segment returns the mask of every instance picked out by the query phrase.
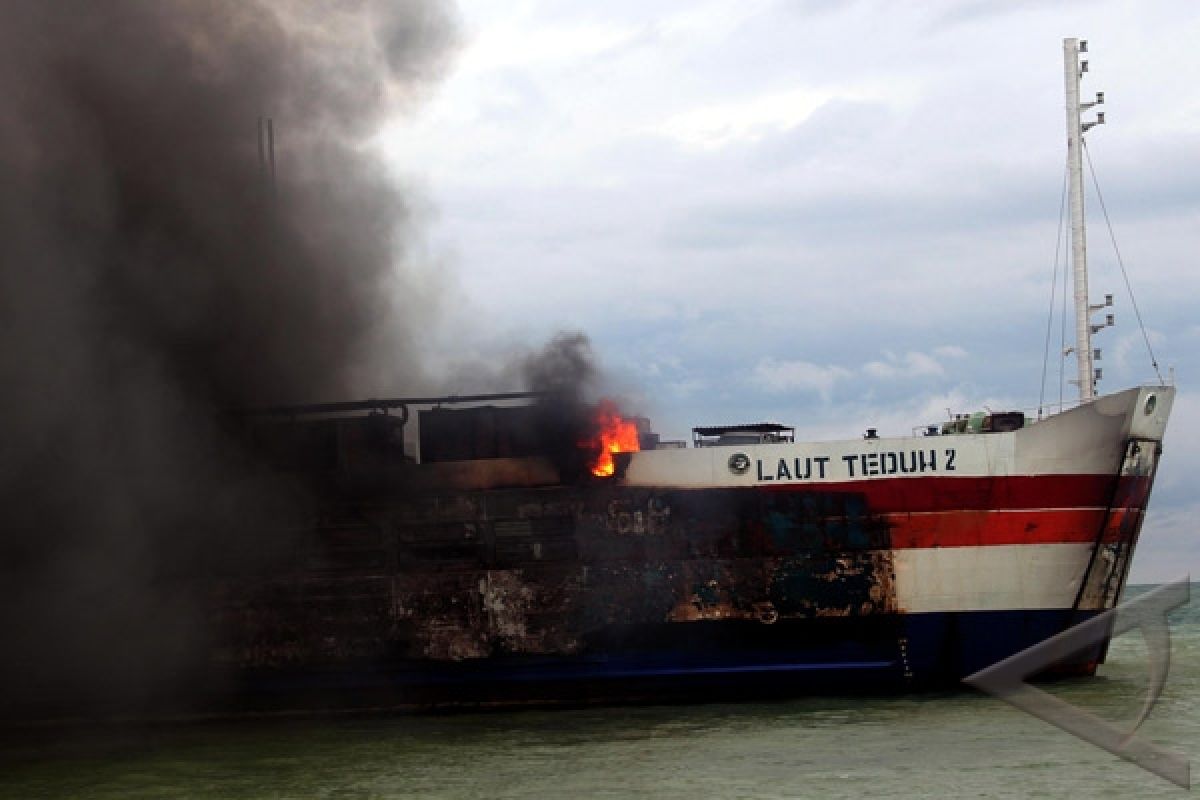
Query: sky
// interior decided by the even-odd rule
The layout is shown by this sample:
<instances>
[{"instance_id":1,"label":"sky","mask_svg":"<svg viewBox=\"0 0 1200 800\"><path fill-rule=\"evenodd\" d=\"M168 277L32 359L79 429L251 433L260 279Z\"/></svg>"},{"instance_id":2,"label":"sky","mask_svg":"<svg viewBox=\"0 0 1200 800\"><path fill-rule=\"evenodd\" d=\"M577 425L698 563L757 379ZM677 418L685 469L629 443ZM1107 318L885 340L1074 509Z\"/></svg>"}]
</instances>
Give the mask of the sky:
<instances>
[{"instance_id":1,"label":"sky","mask_svg":"<svg viewBox=\"0 0 1200 800\"><path fill-rule=\"evenodd\" d=\"M1200 5L1188 2L729 2L467 1L458 7L462 42L447 77L421 107L393 120L375 139L398 178L414 191L424 231L420 257L444 291L442 323L426 331L422 347L442 369L447 390L472 391L472 369L569 329L588 333L611 388L667 438L687 439L693 425L771 420L796 425L798 439L857 438L867 426L898 436L957 411L1050 408L1078 391L1060 383L1061 318L1050 319L1065 160L1062 38L1088 40L1083 97L1104 91L1106 123L1087 133L1088 149L1134 295L1164 379L1171 369L1180 392L1131 581L1158 581L1200 574L1200 500L1194 477L1200 469L1200 320L1195 259L1200 219L1200 99L1190 76L1200 75ZM1095 191L1087 195L1092 299L1114 294L1115 326L1098 334L1103 393L1157 380ZM1048 324L1051 343L1045 390L1041 380Z\"/></svg>"}]
</instances>

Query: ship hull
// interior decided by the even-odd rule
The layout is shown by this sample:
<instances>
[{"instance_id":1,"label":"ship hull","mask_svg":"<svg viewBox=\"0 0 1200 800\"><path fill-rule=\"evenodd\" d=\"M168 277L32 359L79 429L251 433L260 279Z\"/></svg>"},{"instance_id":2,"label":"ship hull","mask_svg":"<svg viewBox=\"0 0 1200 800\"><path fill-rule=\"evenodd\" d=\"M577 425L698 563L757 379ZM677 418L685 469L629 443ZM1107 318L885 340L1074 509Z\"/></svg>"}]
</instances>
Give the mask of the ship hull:
<instances>
[{"instance_id":1,"label":"ship hull","mask_svg":"<svg viewBox=\"0 0 1200 800\"><path fill-rule=\"evenodd\" d=\"M658 625L625 632L619 647L611 641L595 642L591 656L506 656L432 664L424 660L387 661L284 669L249 670L240 675L235 694L224 698L240 710L274 710L302 708L384 708L408 710L458 709L532 706L766 700L822 694L887 694L952 688L964 677L1035 644L1097 613L1041 610L915 614L865 620L790 621L767 631L758 626L702 623L682 637L677 626ZM1092 675L1104 652L1098 645L1045 677Z\"/></svg>"},{"instance_id":2,"label":"ship hull","mask_svg":"<svg viewBox=\"0 0 1200 800\"><path fill-rule=\"evenodd\" d=\"M389 493L331 505L286 574L229 578L218 593L224 638L221 662L238 674L239 696L259 706L300 700L413 708L706 699L833 692L890 692L945 686L1114 606L1119 600L1144 516L1174 390L1147 386L1102 399L1020 430L1005 433L643 452L621 459L613 479L565 484L543 466L473 461L423 471L421 490ZM1103 644L1055 666L1058 674L1091 674L1103 659Z\"/></svg>"}]
</instances>

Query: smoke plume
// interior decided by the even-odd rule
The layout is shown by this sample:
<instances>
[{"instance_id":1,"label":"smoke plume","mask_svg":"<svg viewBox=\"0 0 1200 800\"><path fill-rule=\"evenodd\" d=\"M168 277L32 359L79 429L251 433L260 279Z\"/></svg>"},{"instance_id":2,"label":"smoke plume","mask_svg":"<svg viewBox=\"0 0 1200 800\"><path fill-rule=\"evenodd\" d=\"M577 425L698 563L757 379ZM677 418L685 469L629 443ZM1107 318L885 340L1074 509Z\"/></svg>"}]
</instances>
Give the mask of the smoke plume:
<instances>
[{"instance_id":1,"label":"smoke plume","mask_svg":"<svg viewBox=\"0 0 1200 800\"><path fill-rule=\"evenodd\" d=\"M598 385L602 379L588 337L580 332L561 332L539 349L528 354L518 363L525 385L531 390L542 394L538 400L538 438L541 451L550 458L565 479L572 480L586 473L599 452L588 444L595 439L596 427L594 404L598 399Z\"/></svg>"},{"instance_id":2,"label":"smoke plume","mask_svg":"<svg viewBox=\"0 0 1200 800\"><path fill-rule=\"evenodd\" d=\"M405 200L362 144L386 116L417 101L443 70L454 37L449 13L431 0L332 3L253 0L79 0L8 2L0 37L0 320L0 414L6 439L0 447L0 710L18 701L50 694L66 703L90 700L98 692L118 700L177 689L202 638L190 589L176 577L254 536L240 500L263 485L216 423L223 411L245 406L353 395L368 373L393 384L418 378L410 343L432 299L418 295L420 282L395 267L403 262L408 228ZM276 178L259 158L258 118L274 118Z\"/></svg>"}]
</instances>

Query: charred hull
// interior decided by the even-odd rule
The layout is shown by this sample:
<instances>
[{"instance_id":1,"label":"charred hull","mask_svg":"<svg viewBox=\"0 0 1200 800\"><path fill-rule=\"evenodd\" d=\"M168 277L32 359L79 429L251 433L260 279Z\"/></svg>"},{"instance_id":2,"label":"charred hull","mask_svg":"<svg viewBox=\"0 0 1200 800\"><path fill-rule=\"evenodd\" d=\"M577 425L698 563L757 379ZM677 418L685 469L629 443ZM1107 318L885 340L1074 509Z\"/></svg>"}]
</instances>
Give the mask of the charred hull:
<instances>
[{"instance_id":1,"label":"charred hull","mask_svg":"<svg viewBox=\"0 0 1200 800\"><path fill-rule=\"evenodd\" d=\"M219 663L237 674L242 697L254 705L325 694L345 701L411 707L666 700L839 691L891 691L954 684L962 678L1116 604L1120 596L1150 493L1173 389L1148 386L1111 396L1023 428L973 434L819 443L774 442L740 446L654 450L620 455L613 478L599 480L577 471L567 480L552 458L496 456L419 464L339 445L341 483L313 506L313 522L277 568L221 579L212 607L220 634ZM1058 672L1089 675L1103 658L1103 646L1058 665ZM345 441L362 443L359 421L341 420Z\"/></svg>"}]
</instances>

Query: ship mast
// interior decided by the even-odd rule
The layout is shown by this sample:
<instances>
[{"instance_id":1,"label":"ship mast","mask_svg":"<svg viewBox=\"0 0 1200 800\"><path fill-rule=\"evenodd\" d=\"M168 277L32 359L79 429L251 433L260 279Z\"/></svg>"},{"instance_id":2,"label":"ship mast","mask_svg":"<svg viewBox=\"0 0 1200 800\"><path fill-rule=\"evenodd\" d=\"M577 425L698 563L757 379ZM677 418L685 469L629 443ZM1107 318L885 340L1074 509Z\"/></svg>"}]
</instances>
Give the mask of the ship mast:
<instances>
[{"instance_id":1,"label":"ship mast","mask_svg":"<svg viewBox=\"0 0 1200 800\"><path fill-rule=\"evenodd\" d=\"M1074 304L1076 328L1075 352L1078 369L1077 383L1079 387L1081 402L1090 402L1095 397L1095 385L1100 376L1100 371L1094 367L1094 360L1100 354L1092 349L1091 338L1093 333L1113 323L1112 315L1107 315L1105 325L1091 325L1091 313L1112 304L1108 297L1104 305L1092 306L1089 301L1082 161L1083 134L1095 125L1104 123L1104 113L1099 111L1094 122L1082 122L1081 113L1104 102L1104 93L1097 93L1095 101L1080 103L1080 79L1087 70L1087 61L1080 61L1080 53L1087 53L1087 42L1073 38L1063 40L1068 144L1069 200L1074 284Z\"/></svg>"}]
</instances>

